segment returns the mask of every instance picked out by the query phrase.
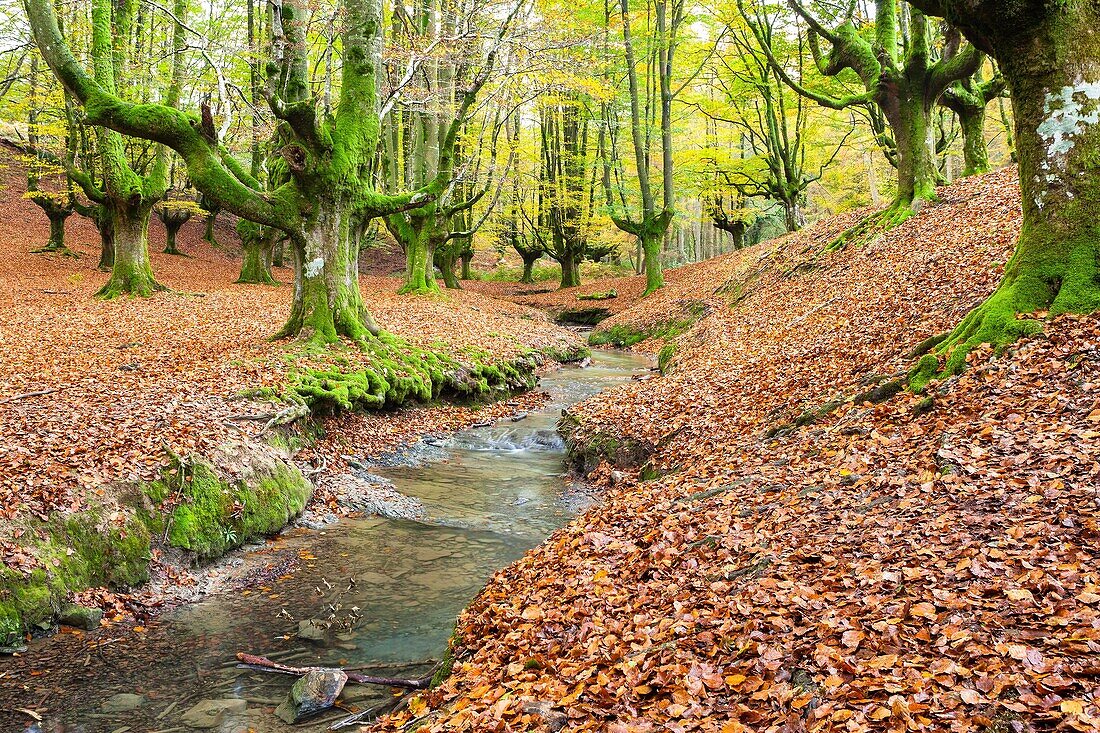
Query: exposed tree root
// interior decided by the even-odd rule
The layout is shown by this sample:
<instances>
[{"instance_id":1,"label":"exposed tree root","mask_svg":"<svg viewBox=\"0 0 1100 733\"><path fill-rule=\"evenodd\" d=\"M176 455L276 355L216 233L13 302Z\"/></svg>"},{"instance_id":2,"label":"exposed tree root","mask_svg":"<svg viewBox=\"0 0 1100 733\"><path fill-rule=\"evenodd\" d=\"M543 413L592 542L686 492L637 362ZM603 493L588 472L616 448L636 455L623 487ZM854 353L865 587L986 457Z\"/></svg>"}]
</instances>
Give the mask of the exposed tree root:
<instances>
[{"instance_id":1,"label":"exposed tree root","mask_svg":"<svg viewBox=\"0 0 1100 733\"><path fill-rule=\"evenodd\" d=\"M1100 268L1095 259L1095 245L1089 241L1070 243L1068 256L1063 258L1046 258L1030 249L1020 248L1006 267L1006 274L997 290L984 302L968 314L954 330L925 353L909 375L909 387L919 393L931 379L946 377L963 371L971 351L983 344L991 344L996 353L1023 337L1043 331L1043 317L1067 313L1089 313L1100 310Z\"/></svg>"},{"instance_id":2,"label":"exposed tree root","mask_svg":"<svg viewBox=\"0 0 1100 733\"><path fill-rule=\"evenodd\" d=\"M850 244L862 245L870 242L875 238L906 221L924 208L930 202L918 199L913 201L898 200L886 209L868 216L841 234L825 248L825 252L833 252L842 250Z\"/></svg>"},{"instance_id":3,"label":"exposed tree root","mask_svg":"<svg viewBox=\"0 0 1100 733\"><path fill-rule=\"evenodd\" d=\"M128 275L113 274L106 284L97 292L95 297L104 300L109 300L124 295L143 297L149 297L155 292L169 291L168 287L156 281L150 273L133 272Z\"/></svg>"},{"instance_id":4,"label":"exposed tree root","mask_svg":"<svg viewBox=\"0 0 1100 733\"><path fill-rule=\"evenodd\" d=\"M81 258L81 254L70 249L64 244L59 245L50 243L42 247L30 251L33 254L57 254L64 256L75 258Z\"/></svg>"}]
</instances>

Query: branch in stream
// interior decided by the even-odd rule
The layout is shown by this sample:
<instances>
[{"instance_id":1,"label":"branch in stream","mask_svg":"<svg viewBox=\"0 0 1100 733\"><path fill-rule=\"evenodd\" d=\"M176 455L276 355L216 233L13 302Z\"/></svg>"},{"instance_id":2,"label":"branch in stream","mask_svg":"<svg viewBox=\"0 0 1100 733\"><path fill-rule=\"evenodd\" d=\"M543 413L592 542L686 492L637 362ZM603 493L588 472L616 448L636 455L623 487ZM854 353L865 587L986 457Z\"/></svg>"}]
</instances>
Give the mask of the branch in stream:
<instances>
[{"instance_id":1,"label":"branch in stream","mask_svg":"<svg viewBox=\"0 0 1100 733\"><path fill-rule=\"evenodd\" d=\"M245 668L258 671L299 676L303 676L312 671L327 669L320 667L295 667L278 663L264 657L245 653L237 653L238 668ZM369 684L417 690L428 688L433 675L417 679L379 677L352 672L346 672L348 680L360 684Z\"/></svg>"}]
</instances>

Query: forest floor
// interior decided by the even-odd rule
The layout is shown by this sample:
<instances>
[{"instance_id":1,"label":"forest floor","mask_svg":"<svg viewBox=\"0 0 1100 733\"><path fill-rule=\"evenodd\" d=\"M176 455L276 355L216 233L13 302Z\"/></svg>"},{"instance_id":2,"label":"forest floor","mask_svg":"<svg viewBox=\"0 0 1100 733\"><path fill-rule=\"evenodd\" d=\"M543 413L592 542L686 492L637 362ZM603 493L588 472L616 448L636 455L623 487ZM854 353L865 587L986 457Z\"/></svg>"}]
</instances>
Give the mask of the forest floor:
<instances>
[{"instance_id":1,"label":"forest floor","mask_svg":"<svg viewBox=\"0 0 1100 733\"><path fill-rule=\"evenodd\" d=\"M940 203L870 243L827 254L823 248L859 214L830 219L804 232L668 273L668 287L641 301L642 278L589 283L577 291L531 294L539 287L477 286L558 311L576 306L578 293L618 291L595 335L623 343L662 354L666 374L616 388L573 407L571 440L606 489L604 500L494 578L459 619L454 675L379 726L399 731L413 720L433 731L840 731L1100 731L1100 317L1059 317L1044 332L997 355L979 349L962 375L930 385L921 396L900 389L918 343L949 329L995 288L1020 229L1016 171L1006 170L940 189Z\"/></svg>"},{"instance_id":2,"label":"forest floor","mask_svg":"<svg viewBox=\"0 0 1100 733\"><path fill-rule=\"evenodd\" d=\"M270 404L239 397L245 390L279 386L297 364L292 344L270 341L290 309L290 286L235 285L241 262L230 249L214 248L201 240L202 220L189 221L179 234L184 257L162 254L164 230L154 216L150 237L153 271L169 289L146 299L120 298L106 303L92 297L108 276L98 270L99 237L91 223L75 215L69 219L68 244L77 257L29 253L48 239L47 220L33 203L21 196L26 181L18 162L10 159L0 174L4 212L0 227L0 580L51 567L33 548L41 536L40 523L93 510L102 523L121 526L127 512L119 500L128 487L157 478L172 456L209 456L228 442L254 439L265 422L229 418L271 411ZM368 307L385 329L415 345L441 350L464 362L471 354L493 363L512 360L532 350L551 355L576 351L581 344L574 333L555 325L540 311L475 294L451 293L425 298L398 297L399 278L364 275L361 284ZM349 452L361 458L391 450L426 433L444 433L522 409L541 398L535 393L489 404L440 403L336 418L338 429L297 457L339 473ZM314 503L338 510L336 497L322 490L314 496ZM235 244L237 238L227 224L219 227L218 238ZM277 280L290 281L290 270L275 268ZM393 266L382 256L380 269L387 273ZM347 358L355 362L357 350L347 346Z\"/></svg>"}]
</instances>

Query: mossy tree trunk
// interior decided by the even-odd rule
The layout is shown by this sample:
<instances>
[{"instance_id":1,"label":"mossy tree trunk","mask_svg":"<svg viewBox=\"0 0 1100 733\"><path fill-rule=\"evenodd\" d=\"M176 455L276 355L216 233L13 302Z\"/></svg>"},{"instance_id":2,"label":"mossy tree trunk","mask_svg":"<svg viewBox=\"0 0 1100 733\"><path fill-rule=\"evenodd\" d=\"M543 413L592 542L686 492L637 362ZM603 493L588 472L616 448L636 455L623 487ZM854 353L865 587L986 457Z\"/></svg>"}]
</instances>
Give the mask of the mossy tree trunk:
<instances>
[{"instance_id":1,"label":"mossy tree trunk","mask_svg":"<svg viewBox=\"0 0 1100 733\"><path fill-rule=\"evenodd\" d=\"M181 255L185 254L178 248L177 237L178 233L183 226L191 217L191 211L184 209L174 209L167 201L158 208L157 213L165 228L166 234L166 245L163 253L173 255Z\"/></svg>"},{"instance_id":2,"label":"mossy tree trunk","mask_svg":"<svg viewBox=\"0 0 1100 733\"><path fill-rule=\"evenodd\" d=\"M291 234L295 291L291 314L278 336L295 336L325 342L333 342L344 336L359 341L378 335L380 329L363 302L358 283L358 241L353 234L352 219L347 202L328 200L317 200L315 211L301 231Z\"/></svg>"},{"instance_id":3,"label":"mossy tree trunk","mask_svg":"<svg viewBox=\"0 0 1100 733\"><path fill-rule=\"evenodd\" d=\"M525 284L530 284L534 283L533 270L534 264L543 256L541 252L532 253L529 252L520 254L523 262L523 271L519 282Z\"/></svg>"},{"instance_id":4,"label":"mossy tree trunk","mask_svg":"<svg viewBox=\"0 0 1100 733\"><path fill-rule=\"evenodd\" d=\"M183 252L178 248L177 239L178 232L182 226L182 222L178 223L174 222L165 223L166 235L166 244L163 253L173 255L183 255Z\"/></svg>"},{"instance_id":5,"label":"mossy tree trunk","mask_svg":"<svg viewBox=\"0 0 1100 733\"><path fill-rule=\"evenodd\" d=\"M963 113L958 116L964 140L963 145L964 168L962 174L965 177L987 173L991 170L988 148L984 133L985 123L985 107L972 113Z\"/></svg>"},{"instance_id":6,"label":"mossy tree trunk","mask_svg":"<svg viewBox=\"0 0 1100 733\"><path fill-rule=\"evenodd\" d=\"M918 88L895 96L891 94L881 101L888 121L893 132L897 154L898 191L887 217L895 216L900 219L920 210L925 204L936 200L937 168L932 147L932 123L931 112L934 100L928 98L922 89Z\"/></svg>"},{"instance_id":7,"label":"mossy tree trunk","mask_svg":"<svg viewBox=\"0 0 1100 733\"><path fill-rule=\"evenodd\" d=\"M142 201L133 206L120 205L116 203L109 208L114 236L114 262L109 279L97 293L99 298L110 299L124 294L147 297L157 290L167 289L155 280L149 259L148 234L152 203Z\"/></svg>"},{"instance_id":8,"label":"mossy tree trunk","mask_svg":"<svg viewBox=\"0 0 1100 733\"><path fill-rule=\"evenodd\" d=\"M436 207L433 203L424 207L405 213L398 213L385 218L386 226L405 251L406 266L404 284L399 290L399 294L422 294L440 291L435 275L435 240L432 221L435 217Z\"/></svg>"},{"instance_id":9,"label":"mossy tree trunk","mask_svg":"<svg viewBox=\"0 0 1100 733\"><path fill-rule=\"evenodd\" d=\"M457 258L453 243L448 243L444 245L436 248L434 258L435 266L439 269L446 288L451 289L462 289L456 272Z\"/></svg>"},{"instance_id":10,"label":"mossy tree trunk","mask_svg":"<svg viewBox=\"0 0 1100 733\"><path fill-rule=\"evenodd\" d=\"M104 271L110 271L114 264L115 258L115 243L114 222L113 218L105 205L97 205L93 216L100 238L101 247L98 268Z\"/></svg>"},{"instance_id":11,"label":"mossy tree trunk","mask_svg":"<svg viewBox=\"0 0 1100 733\"><path fill-rule=\"evenodd\" d=\"M472 247L472 238L468 238L464 243L459 255L460 265L460 280L472 280L471 265L474 254Z\"/></svg>"},{"instance_id":12,"label":"mossy tree trunk","mask_svg":"<svg viewBox=\"0 0 1100 733\"><path fill-rule=\"evenodd\" d=\"M653 225L646 228L640 236L644 261L647 286L644 294L649 295L664 286L663 268L661 260L664 238L670 222L662 225L659 221Z\"/></svg>"},{"instance_id":13,"label":"mossy tree trunk","mask_svg":"<svg viewBox=\"0 0 1100 733\"><path fill-rule=\"evenodd\" d=\"M165 288L154 279L148 249L148 228L153 205L162 199L168 188L167 156L163 147L158 147L155 159L148 174L143 176L131 168L124 139L118 131L97 127L96 132L103 169L103 201L113 234L113 260L110 279L96 294L101 298L109 299L125 294L145 297ZM97 0L92 9L92 33L91 56L95 81L110 93L114 93L121 80L116 78L117 70L124 65L130 50L135 8L132 4L113 5L103 0ZM179 93L178 71L167 94L169 102L175 102ZM174 25L177 45L182 38L182 31ZM176 0L176 10L182 11L182 0Z\"/></svg>"},{"instance_id":14,"label":"mossy tree trunk","mask_svg":"<svg viewBox=\"0 0 1100 733\"><path fill-rule=\"evenodd\" d=\"M241 284L278 284L271 271L271 263L273 246L272 239L274 231L243 219L237 224L237 233L241 240L242 252L242 263L240 275L236 283Z\"/></svg>"},{"instance_id":15,"label":"mossy tree trunk","mask_svg":"<svg viewBox=\"0 0 1100 733\"><path fill-rule=\"evenodd\" d=\"M559 261L561 268L560 288L571 288L580 286L581 282L580 273L580 268L581 258L574 256L564 256Z\"/></svg>"},{"instance_id":16,"label":"mossy tree trunk","mask_svg":"<svg viewBox=\"0 0 1100 733\"><path fill-rule=\"evenodd\" d=\"M221 247L216 238L216 221L222 207L207 196L203 196L200 202L200 204L207 214L204 225L203 240L215 248Z\"/></svg>"},{"instance_id":17,"label":"mossy tree trunk","mask_svg":"<svg viewBox=\"0 0 1100 733\"><path fill-rule=\"evenodd\" d=\"M1002 95L1005 89L1005 81L999 73L986 82L975 78L965 79L950 86L941 97L940 103L955 113L959 121L963 137L964 170L963 177L988 173L990 169L988 146L985 136L986 109L989 103Z\"/></svg>"},{"instance_id":18,"label":"mossy tree trunk","mask_svg":"<svg viewBox=\"0 0 1100 733\"><path fill-rule=\"evenodd\" d=\"M1038 320L1017 318L1018 314L1049 313L1089 313L1100 310L1100 126L1100 9L1096 3L1011 3L998 0L979 0L971 4L949 0L918 0L917 4L934 14L950 16L973 41L997 60L1010 90L1014 113L1023 209L1023 228L1015 253L1006 265L1004 279L991 297L969 314L933 354L924 357L910 382L919 387L936 373L954 373L965 367L967 353L982 342L1002 346L1021 336L1043 328Z\"/></svg>"},{"instance_id":19,"label":"mossy tree trunk","mask_svg":"<svg viewBox=\"0 0 1100 733\"><path fill-rule=\"evenodd\" d=\"M787 232L794 232L800 230L805 224L806 220L799 201L796 199L783 202L785 227Z\"/></svg>"},{"instance_id":20,"label":"mossy tree trunk","mask_svg":"<svg viewBox=\"0 0 1100 733\"><path fill-rule=\"evenodd\" d=\"M50 232L48 240L43 246L33 251L35 253L70 253L65 240L66 220L74 213L72 208L61 207L51 204L44 205L35 198L36 203L42 208L49 221L50 227Z\"/></svg>"}]
</instances>

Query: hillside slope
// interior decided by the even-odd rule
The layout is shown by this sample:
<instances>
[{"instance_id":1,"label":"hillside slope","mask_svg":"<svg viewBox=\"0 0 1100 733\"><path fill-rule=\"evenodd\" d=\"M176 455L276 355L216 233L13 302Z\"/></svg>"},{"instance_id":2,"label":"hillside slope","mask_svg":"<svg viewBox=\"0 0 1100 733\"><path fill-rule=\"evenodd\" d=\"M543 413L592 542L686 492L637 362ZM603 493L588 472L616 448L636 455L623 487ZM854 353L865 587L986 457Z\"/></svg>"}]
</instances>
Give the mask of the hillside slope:
<instances>
[{"instance_id":1,"label":"hillside slope","mask_svg":"<svg viewBox=\"0 0 1100 733\"><path fill-rule=\"evenodd\" d=\"M1060 317L1039 335L995 358L988 350L973 353L968 371L917 396L899 389L918 343L949 328L994 289L1020 227L1015 171L1007 170L940 190L941 203L865 247L821 254L848 218L670 274L670 288L628 306L599 326L601 332L662 332L662 324L681 323L666 375L626 385L580 404L567 419L575 449L607 487L606 500L495 578L460 619L455 674L387 726L418 716L431 730L722 731L1094 731L1100 729L1100 604L1100 318Z\"/></svg>"}]
</instances>

